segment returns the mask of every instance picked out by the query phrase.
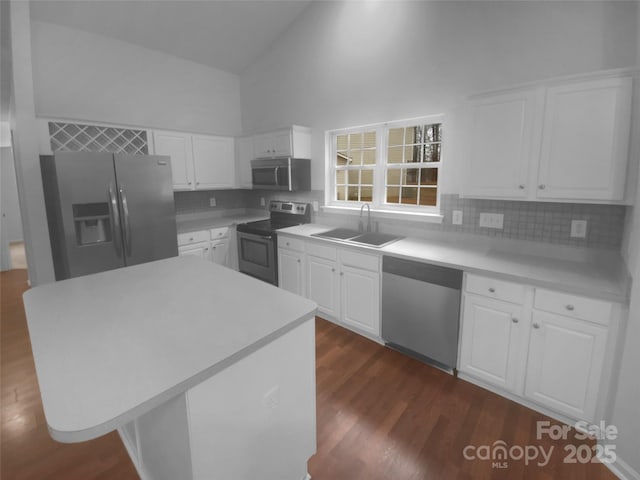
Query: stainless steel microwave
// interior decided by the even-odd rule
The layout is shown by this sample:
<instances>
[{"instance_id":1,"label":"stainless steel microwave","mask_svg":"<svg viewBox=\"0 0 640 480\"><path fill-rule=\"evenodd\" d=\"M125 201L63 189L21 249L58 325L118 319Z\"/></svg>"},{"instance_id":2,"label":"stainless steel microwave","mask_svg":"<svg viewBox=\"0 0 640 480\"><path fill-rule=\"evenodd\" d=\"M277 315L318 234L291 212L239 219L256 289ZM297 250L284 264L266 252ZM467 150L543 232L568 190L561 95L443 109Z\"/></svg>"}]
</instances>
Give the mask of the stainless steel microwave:
<instances>
[{"instance_id":1,"label":"stainless steel microwave","mask_svg":"<svg viewBox=\"0 0 640 480\"><path fill-rule=\"evenodd\" d=\"M252 177L253 189L263 189L287 191L307 191L311 189L310 160L297 158L285 157L268 159L257 159L251 161Z\"/></svg>"}]
</instances>

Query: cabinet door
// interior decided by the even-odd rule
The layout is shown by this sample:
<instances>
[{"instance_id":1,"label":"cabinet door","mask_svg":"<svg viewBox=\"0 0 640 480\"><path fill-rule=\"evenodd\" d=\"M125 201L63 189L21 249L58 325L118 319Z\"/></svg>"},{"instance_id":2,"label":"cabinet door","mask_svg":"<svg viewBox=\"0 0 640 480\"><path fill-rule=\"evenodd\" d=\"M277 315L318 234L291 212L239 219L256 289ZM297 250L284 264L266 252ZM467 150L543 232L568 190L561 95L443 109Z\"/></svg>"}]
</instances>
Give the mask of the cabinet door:
<instances>
[{"instance_id":1,"label":"cabinet door","mask_svg":"<svg viewBox=\"0 0 640 480\"><path fill-rule=\"evenodd\" d=\"M576 83L548 88L546 100L544 126L537 191L538 198L565 199L622 200L624 193L630 122L631 82L630 78L613 78Z\"/></svg>"},{"instance_id":2,"label":"cabinet door","mask_svg":"<svg viewBox=\"0 0 640 480\"><path fill-rule=\"evenodd\" d=\"M527 397L539 403L573 418L594 421L608 332L607 328L576 319L534 310L531 330L525 392Z\"/></svg>"},{"instance_id":3,"label":"cabinet door","mask_svg":"<svg viewBox=\"0 0 640 480\"><path fill-rule=\"evenodd\" d=\"M335 320L340 320L340 279L337 262L317 257L312 255L307 255L307 297L317 303L319 313L326 315Z\"/></svg>"},{"instance_id":4,"label":"cabinet door","mask_svg":"<svg viewBox=\"0 0 640 480\"><path fill-rule=\"evenodd\" d=\"M303 254L286 249L279 249L278 254L278 279L280 287L290 292L303 296L305 295L303 265Z\"/></svg>"},{"instance_id":5,"label":"cabinet door","mask_svg":"<svg viewBox=\"0 0 640 480\"><path fill-rule=\"evenodd\" d=\"M229 266L229 242L228 238L223 240L219 240L211 243L211 261L218 264L222 265Z\"/></svg>"},{"instance_id":6,"label":"cabinet door","mask_svg":"<svg viewBox=\"0 0 640 480\"><path fill-rule=\"evenodd\" d=\"M179 256L185 256L189 255L192 256L196 256L208 260L210 259L209 253L210 249L209 243L200 243L191 245L179 247Z\"/></svg>"},{"instance_id":7,"label":"cabinet door","mask_svg":"<svg viewBox=\"0 0 640 480\"><path fill-rule=\"evenodd\" d=\"M467 159L467 169L464 187L464 195L471 196L521 199L527 198L529 189L528 181L530 164L535 159L532 144L537 126L535 122L537 105L541 94L538 90L525 90L520 92L492 96L475 101L469 105Z\"/></svg>"},{"instance_id":8,"label":"cabinet door","mask_svg":"<svg viewBox=\"0 0 640 480\"><path fill-rule=\"evenodd\" d=\"M256 135L252 137L253 149L256 158L274 157L275 153L273 145L273 137L269 134L262 134L260 135Z\"/></svg>"},{"instance_id":9,"label":"cabinet door","mask_svg":"<svg viewBox=\"0 0 640 480\"><path fill-rule=\"evenodd\" d=\"M380 337L380 277L379 273L359 269L345 266L342 266L341 270L342 286L342 321L346 324L367 332L377 337Z\"/></svg>"},{"instance_id":10,"label":"cabinet door","mask_svg":"<svg viewBox=\"0 0 640 480\"><path fill-rule=\"evenodd\" d=\"M255 158L252 139L251 137L243 137L236 140L237 155L236 174L237 186L241 188L252 188L252 180L251 161Z\"/></svg>"},{"instance_id":11,"label":"cabinet door","mask_svg":"<svg viewBox=\"0 0 640 480\"><path fill-rule=\"evenodd\" d=\"M292 136L290 130L283 130L285 131L274 132L271 136L271 142L274 153L274 156L292 156Z\"/></svg>"},{"instance_id":12,"label":"cabinet door","mask_svg":"<svg viewBox=\"0 0 640 480\"><path fill-rule=\"evenodd\" d=\"M227 188L233 188L235 180L234 143L234 138L224 137L202 136L192 136L196 189Z\"/></svg>"},{"instance_id":13,"label":"cabinet door","mask_svg":"<svg viewBox=\"0 0 640 480\"><path fill-rule=\"evenodd\" d=\"M192 154L190 139L189 135L175 132L171 132L153 131L154 150L156 155L167 155L171 157L171 164L174 190L190 190L194 189L194 178Z\"/></svg>"},{"instance_id":14,"label":"cabinet door","mask_svg":"<svg viewBox=\"0 0 640 480\"><path fill-rule=\"evenodd\" d=\"M526 338L527 330L522 318L523 312L522 306L491 299L466 294L464 298L459 370L468 374L509 391L515 391L518 383L518 378L524 375L521 363L524 348L526 348Z\"/></svg>"}]
</instances>

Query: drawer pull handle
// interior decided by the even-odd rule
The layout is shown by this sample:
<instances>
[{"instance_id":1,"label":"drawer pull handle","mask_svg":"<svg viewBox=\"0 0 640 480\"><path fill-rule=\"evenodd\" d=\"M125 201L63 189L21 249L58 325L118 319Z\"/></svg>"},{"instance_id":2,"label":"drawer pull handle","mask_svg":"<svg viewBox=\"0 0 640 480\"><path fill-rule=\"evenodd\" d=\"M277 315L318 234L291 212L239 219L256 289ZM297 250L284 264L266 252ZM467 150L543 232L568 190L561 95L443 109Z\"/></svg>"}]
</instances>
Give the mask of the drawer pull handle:
<instances>
[{"instance_id":1,"label":"drawer pull handle","mask_svg":"<svg viewBox=\"0 0 640 480\"><path fill-rule=\"evenodd\" d=\"M519 185L519 189L523 190L525 189L525 185L521 185L523 184Z\"/></svg>"},{"instance_id":2,"label":"drawer pull handle","mask_svg":"<svg viewBox=\"0 0 640 480\"><path fill-rule=\"evenodd\" d=\"M492 287L487 290L491 293L495 293L495 288Z\"/></svg>"},{"instance_id":3,"label":"drawer pull handle","mask_svg":"<svg viewBox=\"0 0 640 480\"><path fill-rule=\"evenodd\" d=\"M189 241L193 241L194 239L195 238L191 237L190 236Z\"/></svg>"},{"instance_id":4,"label":"drawer pull handle","mask_svg":"<svg viewBox=\"0 0 640 480\"><path fill-rule=\"evenodd\" d=\"M286 242L286 246L290 246L290 243L288 242Z\"/></svg>"},{"instance_id":5,"label":"drawer pull handle","mask_svg":"<svg viewBox=\"0 0 640 480\"><path fill-rule=\"evenodd\" d=\"M332 268L331 271L334 272L335 272L335 268Z\"/></svg>"},{"instance_id":6,"label":"drawer pull handle","mask_svg":"<svg viewBox=\"0 0 640 480\"><path fill-rule=\"evenodd\" d=\"M301 263L301 260L299 259L297 259L297 263Z\"/></svg>"},{"instance_id":7,"label":"drawer pull handle","mask_svg":"<svg viewBox=\"0 0 640 480\"><path fill-rule=\"evenodd\" d=\"M540 325L537 323L535 323L532 325L534 329L540 329Z\"/></svg>"},{"instance_id":8,"label":"drawer pull handle","mask_svg":"<svg viewBox=\"0 0 640 480\"><path fill-rule=\"evenodd\" d=\"M519 322L518 318L514 318L516 317L512 318L512 323L517 324Z\"/></svg>"},{"instance_id":9,"label":"drawer pull handle","mask_svg":"<svg viewBox=\"0 0 640 480\"><path fill-rule=\"evenodd\" d=\"M539 184L539 189L544 190L546 187L546 185L542 184L540 186Z\"/></svg>"},{"instance_id":10,"label":"drawer pull handle","mask_svg":"<svg viewBox=\"0 0 640 480\"><path fill-rule=\"evenodd\" d=\"M565 308L569 311L573 311L575 309L574 305L568 304Z\"/></svg>"}]
</instances>

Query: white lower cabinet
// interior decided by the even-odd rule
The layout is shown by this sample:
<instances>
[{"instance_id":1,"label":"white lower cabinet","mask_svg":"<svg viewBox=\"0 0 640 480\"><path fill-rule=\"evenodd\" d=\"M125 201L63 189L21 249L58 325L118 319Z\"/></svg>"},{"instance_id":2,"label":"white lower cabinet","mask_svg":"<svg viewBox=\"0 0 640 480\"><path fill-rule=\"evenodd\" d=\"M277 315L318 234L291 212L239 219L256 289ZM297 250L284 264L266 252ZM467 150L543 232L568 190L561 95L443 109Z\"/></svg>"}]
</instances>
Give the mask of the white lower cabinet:
<instances>
[{"instance_id":1,"label":"white lower cabinet","mask_svg":"<svg viewBox=\"0 0 640 480\"><path fill-rule=\"evenodd\" d=\"M318 312L322 317L376 338L380 338L380 255L361 253L351 249L337 247L333 244L314 241L304 241L290 237L279 236L279 287L307 297L318 304ZM289 240L290 248L285 248Z\"/></svg>"},{"instance_id":2,"label":"white lower cabinet","mask_svg":"<svg viewBox=\"0 0 640 480\"><path fill-rule=\"evenodd\" d=\"M526 340L527 326L522 324L523 312L523 306L474 295L466 295L463 306L464 324L461 341L460 370L475 376L487 382L511 392L515 392L521 370L521 360L526 352Z\"/></svg>"},{"instance_id":3,"label":"white lower cabinet","mask_svg":"<svg viewBox=\"0 0 640 480\"><path fill-rule=\"evenodd\" d=\"M611 303L467 274L464 296L459 361L459 371L485 384L539 405L567 418L592 422L600 420L601 406L609 388L610 359L607 355L607 349L613 350L610 329L617 331ZM511 301L496 300L501 296Z\"/></svg>"},{"instance_id":4,"label":"white lower cabinet","mask_svg":"<svg viewBox=\"0 0 640 480\"><path fill-rule=\"evenodd\" d=\"M606 327L555 314L535 311L533 313L526 375L525 396L539 403L573 418L586 419L593 419L595 413L601 376L604 362L608 331Z\"/></svg>"},{"instance_id":5,"label":"white lower cabinet","mask_svg":"<svg viewBox=\"0 0 640 480\"><path fill-rule=\"evenodd\" d=\"M218 264L228 266L229 262L228 260L229 246L229 239L216 240L211 242L210 253L211 251L210 257L211 261Z\"/></svg>"}]
</instances>

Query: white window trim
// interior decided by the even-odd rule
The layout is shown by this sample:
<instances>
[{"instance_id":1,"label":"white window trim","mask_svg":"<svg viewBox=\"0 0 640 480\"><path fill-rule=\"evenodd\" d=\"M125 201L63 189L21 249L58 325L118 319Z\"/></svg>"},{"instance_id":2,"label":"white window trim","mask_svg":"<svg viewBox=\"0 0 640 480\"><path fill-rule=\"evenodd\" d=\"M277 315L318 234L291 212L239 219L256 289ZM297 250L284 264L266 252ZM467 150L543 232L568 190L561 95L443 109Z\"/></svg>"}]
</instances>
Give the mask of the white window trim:
<instances>
[{"instance_id":1,"label":"white window trim","mask_svg":"<svg viewBox=\"0 0 640 480\"><path fill-rule=\"evenodd\" d=\"M407 219L412 219L438 223L442 223L443 217L440 213L440 203L442 176L441 162L430 166L438 168L438 181L436 201L436 206L426 206L399 204L388 204L383 201L386 197L385 192L387 166L388 129L393 128L398 128L421 124L440 123L444 124L444 113L389 122L330 130L325 132L325 206L323 210L336 213L352 213L359 210L364 202L343 201L335 200L335 180L336 170L335 166L336 150L333 138L337 135L376 130L376 164L372 166L374 170L373 199L370 203L371 211L376 213L380 217L396 218L400 215ZM425 167L425 164L414 164L413 168ZM407 167L410 164L398 164L398 168ZM441 159L443 154L443 145L441 141Z\"/></svg>"}]
</instances>

